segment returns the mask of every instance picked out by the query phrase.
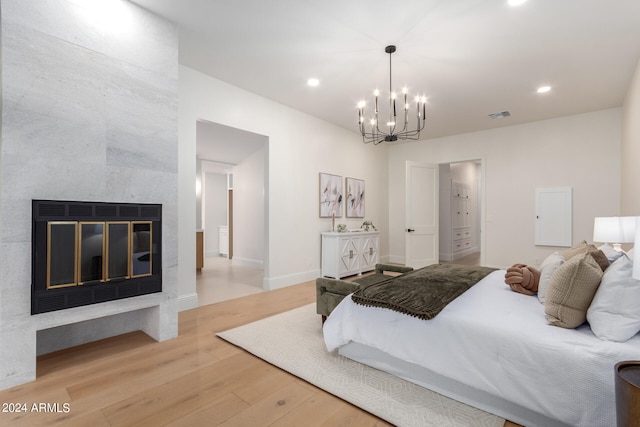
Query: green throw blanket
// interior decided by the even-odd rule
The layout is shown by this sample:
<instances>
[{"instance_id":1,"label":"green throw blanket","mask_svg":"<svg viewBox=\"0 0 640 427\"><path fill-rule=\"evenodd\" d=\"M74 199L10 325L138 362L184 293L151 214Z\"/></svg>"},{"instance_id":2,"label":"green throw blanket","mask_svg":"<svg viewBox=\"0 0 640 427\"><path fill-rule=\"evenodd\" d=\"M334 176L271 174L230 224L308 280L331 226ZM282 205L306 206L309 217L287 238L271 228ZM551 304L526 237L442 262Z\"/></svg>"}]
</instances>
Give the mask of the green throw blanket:
<instances>
[{"instance_id":1,"label":"green throw blanket","mask_svg":"<svg viewBox=\"0 0 640 427\"><path fill-rule=\"evenodd\" d=\"M387 308L426 320L432 319L449 303L474 285L487 275L496 270L495 268L449 264L435 264L380 282L359 289L352 296L353 301L362 305Z\"/></svg>"}]
</instances>

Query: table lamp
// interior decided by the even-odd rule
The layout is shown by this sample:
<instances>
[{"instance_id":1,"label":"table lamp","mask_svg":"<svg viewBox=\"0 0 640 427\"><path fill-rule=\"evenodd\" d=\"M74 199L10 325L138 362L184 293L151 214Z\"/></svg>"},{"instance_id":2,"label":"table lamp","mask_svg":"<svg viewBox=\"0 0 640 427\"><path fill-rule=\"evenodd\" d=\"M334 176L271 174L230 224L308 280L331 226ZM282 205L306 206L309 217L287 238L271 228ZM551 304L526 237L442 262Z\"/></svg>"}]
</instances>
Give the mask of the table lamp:
<instances>
[{"instance_id":1,"label":"table lamp","mask_svg":"<svg viewBox=\"0 0 640 427\"><path fill-rule=\"evenodd\" d=\"M621 243L633 243L636 238L636 217L596 217L594 221L593 242L610 243L616 251L621 251Z\"/></svg>"}]
</instances>

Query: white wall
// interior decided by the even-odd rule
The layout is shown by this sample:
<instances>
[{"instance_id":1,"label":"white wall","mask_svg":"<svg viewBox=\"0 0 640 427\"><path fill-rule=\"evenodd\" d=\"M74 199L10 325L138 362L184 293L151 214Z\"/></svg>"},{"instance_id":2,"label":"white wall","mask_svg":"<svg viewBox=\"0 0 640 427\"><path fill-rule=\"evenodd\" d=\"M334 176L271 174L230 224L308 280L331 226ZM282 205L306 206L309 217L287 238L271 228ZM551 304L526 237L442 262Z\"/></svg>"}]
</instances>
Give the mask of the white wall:
<instances>
[{"instance_id":1,"label":"white wall","mask_svg":"<svg viewBox=\"0 0 640 427\"><path fill-rule=\"evenodd\" d=\"M389 206L403 206L405 160L412 160L436 163L445 163L482 158L485 171L482 186L485 190L484 209L481 213L485 247L481 248L487 265L503 267L519 262L536 265L547 255L558 248L534 246L534 194L537 187L573 186L573 241L591 240L594 216L618 216L620 204L621 109L616 108L596 112L472 133L394 146L389 149ZM404 259L403 209L390 210L390 257Z\"/></svg>"},{"instance_id":2,"label":"white wall","mask_svg":"<svg viewBox=\"0 0 640 427\"><path fill-rule=\"evenodd\" d=\"M475 187L477 179L475 163L471 162L460 162L458 163L453 163L450 165L451 169L451 177L453 181L458 182L465 183L471 187ZM474 188L471 188L470 196L476 196Z\"/></svg>"},{"instance_id":3,"label":"white wall","mask_svg":"<svg viewBox=\"0 0 640 427\"><path fill-rule=\"evenodd\" d=\"M267 147L263 147L245 159L233 168L233 255L232 262L236 265L242 265L260 269L264 268L265 250L265 187L267 183L266 166L268 159Z\"/></svg>"},{"instance_id":4,"label":"white wall","mask_svg":"<svg viewBox=\"0 0 640 427\"><path fill-rule=\"evenodd\" d=\"M452 257L452 209L451 192L452 188L451 169L450 164L440 164L439 168L439 250L440 260L446 260ZM396 260L403 263L405 259Z\"/></svg>"},{"instance_id":5,"label":"white wall","mask_svg":"<svg viewBox=\"0 0 640 427\"><path fill-rule=\"evenodd\" d=\"M320 232L330 229L331 219L319 219L319 172L364 179L366 183L366 217L381 228L381 248L387 248L388 232L383 225L388 223L386 146L373 147L362 143L359 134L351 132L182 66L180 70L179 170L180 178L179 204L180 208L179 273L181 309L198 306L195 290L195 195L193 191L196 171L195 162L196 120L205 120L267 136L269 140L268 153L268 189L265 195L268 207L265 217L267 240L267 250L264 255L266 288L272 289L311 280L320 275ZM361 220L342 220L351 228L360 226Z\"/></svg>"},{"instance_id":6,"label":"white wall","mask_svg":"<svg viewBox=\"0 0 640 427\"><path fill-rule=\"evenodd\" d=\"M202 161L199 159L197 159L196 164L196 180L195 184L196 198L196 229L200 230L204 228L204 207L203 203L205 198L204 193L204 188L205 184L204 177L204 173L202 169Z\"/></svg>"},{"instance_id":7,"label":"white wall","mask_svg":"<svg viewBox=\"0 0 640 427\"><path fill-rule=\"evenodd\" d=\"M219 247L219 226L223 226L227 225L227 219L228 211L227 207L228 201L227 175L218 173L210 173L204 172L203 198L204 206L204 249L206 257L213 257L220 256Z\"/></svg>"},{"instance_id":8,"label":"white wall","mask_svg":"<svg viewBox=\"0 0 640 427\"><path fill-rule=\"evenodd\" d=\"M621 211L621 215L630 216L640 216L640 169L638 165L640 161L640 61L639 61L627 94L623 108L622 145L622 163L621 184L622 190Z\"/></svg>"}]
</instances>

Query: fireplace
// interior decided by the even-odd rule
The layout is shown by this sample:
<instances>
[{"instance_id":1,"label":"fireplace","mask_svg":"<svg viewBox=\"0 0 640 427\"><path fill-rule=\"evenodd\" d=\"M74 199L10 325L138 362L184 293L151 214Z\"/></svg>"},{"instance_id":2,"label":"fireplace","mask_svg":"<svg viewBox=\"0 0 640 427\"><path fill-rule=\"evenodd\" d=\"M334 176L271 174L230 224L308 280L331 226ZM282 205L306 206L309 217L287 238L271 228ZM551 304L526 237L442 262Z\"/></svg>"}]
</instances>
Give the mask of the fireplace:
<instances>
[{"instance_id":1,"label":"fireplace","mask_svg":"<svg viewBox=\"0 0 640 427\"><path fill-rule=\"evenodd\" d=\"M161 220L162 206L157 204L117 203L70 201L32 200L32 280L31 315L143 295L162 291L161 237L162 227Z\"/></svg>"}]
</instances>

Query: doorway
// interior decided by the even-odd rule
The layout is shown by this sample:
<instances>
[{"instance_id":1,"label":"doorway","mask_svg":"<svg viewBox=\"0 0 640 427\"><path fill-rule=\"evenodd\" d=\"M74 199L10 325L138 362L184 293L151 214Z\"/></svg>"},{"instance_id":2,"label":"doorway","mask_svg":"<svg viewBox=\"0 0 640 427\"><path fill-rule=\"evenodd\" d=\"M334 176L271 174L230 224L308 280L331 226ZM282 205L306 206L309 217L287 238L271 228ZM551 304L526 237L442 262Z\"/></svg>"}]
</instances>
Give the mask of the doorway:
<instances>
[{"instance_id":1,"label":"doorway","mask_svg":"<svg viewBox=\"0 0 640 427\"><path fill-rule=\"evenodd\" d=\"M482 220L483 192L482 179L483 173L481 160L471 160L458 162L444 163L439 165L440 186L439 191L439 213L440 217L439 230L439 258L441 263L458 263L472 265L480 265L482 261Z\"/></svg>"},{"instance_id":2,"label":"doorway","mask_svg":"<svg viewBox=\"0 0 640 427\"><path fill-rule=\"evenodd\" d=\"M268 240L265 217L268 211L267 191L268 183L268 137L210 122L198 121L196 132L197 179L203 184L201 194L197 196L196 227L204 230L205 250L204 268L196 277L196 289L200 306L263 291Z\"/></svg>"}]
</instances>

